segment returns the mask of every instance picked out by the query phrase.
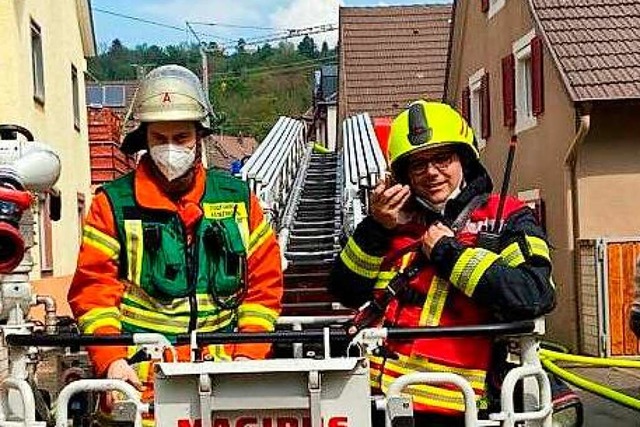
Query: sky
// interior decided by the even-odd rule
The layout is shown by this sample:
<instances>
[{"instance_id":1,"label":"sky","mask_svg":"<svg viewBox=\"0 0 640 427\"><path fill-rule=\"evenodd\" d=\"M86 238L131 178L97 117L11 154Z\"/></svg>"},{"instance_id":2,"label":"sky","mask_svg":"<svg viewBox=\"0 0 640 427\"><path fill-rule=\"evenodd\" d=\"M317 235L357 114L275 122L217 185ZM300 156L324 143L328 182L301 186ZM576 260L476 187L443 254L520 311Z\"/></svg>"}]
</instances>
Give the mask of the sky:
<instances>
[{"instance_id":1,"label":"sky","mask_svg":"<svg viewBox=\"0 0 640 427\"><path fill-rule=\"evenodd\" d=\"M338 24L338 6L375 6L411 4L445 3L449 0L235 0L91 0L97 44L100 51L107 48L113 39L118 38L125 45L131 47L144 43L161 45L178 44L184 42L196 42L195 37L187 31L186 22L214 23L219 25L192 24L192 28L197 32L202 41L215 41L223 44L234 45L239 38L252 39L267 37L285 29L302 28L325 24ZM333 46L337 40L337 31L313 35L318 45L326 40ZM163 25L156 25L114 15L113 13L155 22Z\"/></svg>"}]
</instances>

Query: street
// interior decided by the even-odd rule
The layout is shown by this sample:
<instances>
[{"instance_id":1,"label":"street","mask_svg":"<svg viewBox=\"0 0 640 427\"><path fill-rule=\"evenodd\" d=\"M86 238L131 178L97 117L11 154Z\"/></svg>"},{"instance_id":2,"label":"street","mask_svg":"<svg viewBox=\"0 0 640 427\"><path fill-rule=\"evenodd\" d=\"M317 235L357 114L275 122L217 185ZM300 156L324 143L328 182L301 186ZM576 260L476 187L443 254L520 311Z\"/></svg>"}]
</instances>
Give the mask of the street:
<instances>
[{"instance_id":1,"label":"street","mask_svg":"<svg viewBox=\"0 0 640 427\"><path fill-rule=\"evenodd\" d=\"M640 413L617 404L585 391L577 390L584 405L585 415L584 427L605 427L640 426ZM640 372L628 369L606 368L574 368L570 370L577 374L614 387L615 389L631 396L640 396Z\"/></svg>"}]
</instances>

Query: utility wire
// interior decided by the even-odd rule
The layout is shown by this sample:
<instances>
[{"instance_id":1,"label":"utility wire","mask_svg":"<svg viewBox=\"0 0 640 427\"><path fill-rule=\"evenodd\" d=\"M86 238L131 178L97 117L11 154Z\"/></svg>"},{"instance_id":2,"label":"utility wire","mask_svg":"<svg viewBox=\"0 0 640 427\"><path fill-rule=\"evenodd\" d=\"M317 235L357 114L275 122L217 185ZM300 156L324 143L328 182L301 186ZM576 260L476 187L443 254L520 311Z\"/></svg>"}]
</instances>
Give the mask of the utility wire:
<instances>
[{"instance_id":1,"label":"utility wire","mask_svg":"<svg viewBox=\"0 0 640 427\"><path fill-rule=\"evenodd\" d=\"M208 26L213 26L231 28L245 29L266 30L283 31L287 31L290 29L284 28L271 27L251 26L247 25L225 24L217 22L211 22L189 21L193 24Z\"/></svg>"},{"instance_id":2,"label":"utility wire","mask_svg":"<svg viewBox=\"0 0 640 427\"><path fill-rule=\"evenodd\" d=\"M182 27L165 23L148 19L124 14L103 9L95 7L91 7L94 11L122 18L144 23L161 27L176 30L184 33L185 31L184 27ZM198 32L198 34L225 41L234 41L234 39L223 37L216 35L208 33Z\"/></svg>"},{"instance_id":3,"label":"utility wire","mask_svg":"<svg viewBox=\"0 0 640 427\"><path fill-rule=\"evenodd\" d=\"M242 74L252 74L257 73L263 71L273 70L277 70L294 67L305 64L312 66L323 64L324 66L324 61L332 60L333 59L337 59L337 55L333 55L322 58L299 61L286 64L262 67L251 68ZM215 73L212 75L221 77L228 76L236 76L237 72L230 71L232 72L225 72Z\"/></svg>"},{"instance_id":4,"label":"utility wire","mask_svg":"<svg viewBox=\"0 0 640 427\"><path fill-rule=\"evenodd\" d=\"M252 38L245 40L245 45L249 46L263 43L267 43L284 39L292 38L332 31L337 29L336 24L325 24L314 27L294 29L281 29L273 27L246 26L242 25L217 23L197 22L190 22L193 24L224 27L264 30L276 30L280 33L260 38ZM149 19L115 12L97 7L92 7L93 11L148 24L164 28L185 32L185 28ZM235 43L236 39L203 32L198 32L192 31L193 33L230 43ZM221 46L226 48L235 47L232 44Z\"/></svg>"},{"instance_id":5,"label":"utility wire","mask_svg":"<svg viewBox=\"0 0 640 427\"><path fill-rule=\"evenodd\" d=\"M246 77L259 76L271 75L291 73L293 72L306 70L315 68L318 64L310 64L305 66L300 66L296 68L291 68L278 70L274 70L252 73L246 73L241 76L229 76L223 77L225 81L234 80L238 80L242 79Z\"/></svg>"}]
</instances>

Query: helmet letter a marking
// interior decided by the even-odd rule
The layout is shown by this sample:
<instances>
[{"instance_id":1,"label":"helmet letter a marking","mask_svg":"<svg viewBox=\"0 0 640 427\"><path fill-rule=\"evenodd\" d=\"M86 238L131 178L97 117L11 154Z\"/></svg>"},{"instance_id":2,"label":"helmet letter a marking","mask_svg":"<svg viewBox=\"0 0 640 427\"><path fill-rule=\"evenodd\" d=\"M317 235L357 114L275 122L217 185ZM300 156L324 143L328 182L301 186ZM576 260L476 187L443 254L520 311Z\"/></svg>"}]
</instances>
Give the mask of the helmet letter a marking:
<instances>
[{"instance_id":1,"label":"helmet letter a marking","mask_svg":"<svg viewBox=\"0 0 640 427\"><path fill-rule=\"evenodd\" d=\"M169 93L167 92L165 92L162 101L162 103L171 103L172 101Z\"/></svg>"}]
</instances>

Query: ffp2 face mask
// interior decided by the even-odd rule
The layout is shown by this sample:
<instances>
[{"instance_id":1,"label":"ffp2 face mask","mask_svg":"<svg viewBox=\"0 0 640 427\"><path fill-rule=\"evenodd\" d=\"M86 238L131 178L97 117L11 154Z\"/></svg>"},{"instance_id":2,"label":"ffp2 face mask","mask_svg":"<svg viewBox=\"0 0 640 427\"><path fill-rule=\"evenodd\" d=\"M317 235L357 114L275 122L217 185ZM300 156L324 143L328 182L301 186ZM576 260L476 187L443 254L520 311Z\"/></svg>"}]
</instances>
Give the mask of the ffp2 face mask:
<instances>
[{"instance_id":1,"label":"ffp2 face mask","mask_svg":"<svg viewBox=\"0 0 640 427\"><path fill-rule=\"evenodd\" d=\"M173 144L163 144L154 146L150 148L150 155L156 165L160 171L170 182L184 175L193 165L195 160L196 154L195 146L191 148Z\"/></svg>"}]
</instances>

